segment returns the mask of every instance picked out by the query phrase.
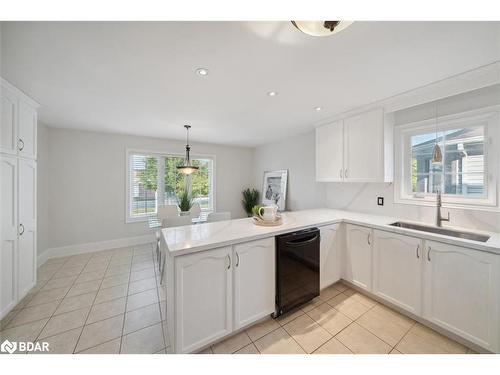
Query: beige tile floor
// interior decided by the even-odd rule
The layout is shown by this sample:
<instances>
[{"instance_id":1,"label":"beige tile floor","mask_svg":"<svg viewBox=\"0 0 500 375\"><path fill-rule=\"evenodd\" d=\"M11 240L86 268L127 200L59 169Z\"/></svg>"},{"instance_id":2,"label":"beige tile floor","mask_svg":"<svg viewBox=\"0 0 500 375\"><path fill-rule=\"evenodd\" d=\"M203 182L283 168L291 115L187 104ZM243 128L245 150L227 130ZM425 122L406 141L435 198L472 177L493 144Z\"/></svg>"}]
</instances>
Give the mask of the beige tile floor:
<instances>
[{"instance_id":1,"label":"beige tile floor","mask_svg":"<svg viewBox=\"0 0 500 375\"><path fill-rule=\"evenodd\" d=\"M239 354L274 354L283 353L294 354L303 353L326 354L399 354L403 353L414 354L457 354L474 353L470 349L444 336L349 288L340 282L322 291L321 295L303 307L281 317L276 320L269 319L200 352L204 354L234 353Z\"/></svg>"},{"instance_id":2,"label":"beige tile floor","mask_svg":"<svg viewBox=\"0 0 500 375\"><path fill-rule=\"evenodd\" d=\"M38 282L36 286L0 324L0 341L7 339L14 341L46 341L50 343L50 353L165 353L169 350L166 332L165 297L165 289L159 285L160 281L153 252L153 245L142 246L50 259L38 269Z\"/></svg>"},{"instance_id":3,"label":"beige tile floor","mask_svg":"<svg viewBox=\"0 0 500 375\"><path fill-rule=\"evenodd\" d=\"M141 246L51 259L39 268L37 285L0 324L0 341L7 339L15 341L49 341L51 353L168 353L170 349L166 332L165 289L160 284L152 245ZM371 353L471 353L471 350L349 288L340 282L320 292L320 296L303 307L276 320L269 319L206 349L202 353L226 353L247 354L270 353L315 353L320 354Z\"/></svg>"}]
</instances>

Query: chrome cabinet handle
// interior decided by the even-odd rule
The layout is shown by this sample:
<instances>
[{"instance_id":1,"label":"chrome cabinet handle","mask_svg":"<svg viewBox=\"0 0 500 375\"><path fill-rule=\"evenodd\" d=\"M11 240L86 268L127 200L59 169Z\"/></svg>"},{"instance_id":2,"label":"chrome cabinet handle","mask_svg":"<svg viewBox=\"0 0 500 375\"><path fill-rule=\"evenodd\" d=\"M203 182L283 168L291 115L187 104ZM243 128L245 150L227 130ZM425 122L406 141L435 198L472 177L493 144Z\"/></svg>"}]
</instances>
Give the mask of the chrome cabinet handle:
<instances>
[{"instance_id":1,"label":"chrome cabinet handle","mask_svg":"<svg viewBox=\"0 0 500 375\"><path fill-rule=\"evenodd\" d=\"M340 173L339 173L341 180L342 178L342 169L340 169Z\"/></svg>"},{"instance_id":2,"label":"chrome cabinet handle","mask_svg":"<svg viewBox=\"0 0 500 375\"><path fill-rule=\"evenodd\" d=\"M23 224L22 223L20 224L19 225L20 230L19 235L21 235L21 237L24 233L25 229Z\"/></svg>"},{"instance_id":3,"label":"chrome cabinet handle","mask_svg":"<svg viewBox=\"0 0 500 375\"><path fill-rule=\"evenodd\" d=\"M371 233L368 233L367 240L368 244L371 245L370 237L371 239Z\"/></svg>"},{"instance_id":4,"label":"chrome cabinet handle","mask_svg":"<svg viewBox=\"0 0 500 375\"><path fill-rule=\"evenodd\" d=\"M230 269L231 265L231 258L229 254L227 256L228 260L228 264L227 269Z\"/></svg>"},{"instance_id":5,"label":"chrome cabinet handle","mask_svg":"<svg viewBox=\"0 0 500 375\"><path fill-rule=\"evenodd\" d=\"M23 140L21 139L19 139L18 142L18 150L21 151L24 149L25 145ZM20 143L21 145L21 146L19 145Z\"/></svg>"},{"instance_id":6,"label":"chrome cabinet handle","mask_svg":"<svg viewBox=\"0 0 500 375\"><path fill-rule=\"evenodd\" d=\"M236 252L237 261L235 267L238 267L239 265L240 257L239 259L239 254Z\"/></svg>"},{"instance_id":7,"label":"chrome cabinet handle","mask_svg":"<svg viewBox=\"0 0 500 375\"><path fill-rule=\"evenodd\" d=\"M419 251L420 244L418 244L416 248L416 256L418 260L420 258Z\"/></svg>"},{"instance_id":8,"label":"chrome cabinet handle","mask_svg":"<svg viewBox=\"0 0 500 375\"><path fill-rule=\"evenodd\" d=\"M427 258L430 263L431 260L430 255L432 248L431 250L431 246L429 246L428 249Z\"/></svg>"}]
</instances>

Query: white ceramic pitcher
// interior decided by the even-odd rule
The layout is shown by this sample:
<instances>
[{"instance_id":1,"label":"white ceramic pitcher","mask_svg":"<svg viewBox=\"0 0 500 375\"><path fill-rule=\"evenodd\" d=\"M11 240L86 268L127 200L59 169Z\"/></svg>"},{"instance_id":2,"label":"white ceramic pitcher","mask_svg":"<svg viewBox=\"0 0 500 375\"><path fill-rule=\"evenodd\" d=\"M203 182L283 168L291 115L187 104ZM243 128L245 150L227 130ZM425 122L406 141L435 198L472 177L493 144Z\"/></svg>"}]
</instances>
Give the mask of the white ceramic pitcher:
<instances>
[{"instance_id":1,"label":"white ceramic pitcher","mask_svg":"<svg viewBox=\"0 0 500 375\"><path fill-rule=\"evenodd\" d=\"M265 206L260 208L258 212L259 217L263 220L266 221L275 221L276 219L277 214L278 210L278 206L276 205L271 205L269 206Z\"/></svg>"}]
</instances>

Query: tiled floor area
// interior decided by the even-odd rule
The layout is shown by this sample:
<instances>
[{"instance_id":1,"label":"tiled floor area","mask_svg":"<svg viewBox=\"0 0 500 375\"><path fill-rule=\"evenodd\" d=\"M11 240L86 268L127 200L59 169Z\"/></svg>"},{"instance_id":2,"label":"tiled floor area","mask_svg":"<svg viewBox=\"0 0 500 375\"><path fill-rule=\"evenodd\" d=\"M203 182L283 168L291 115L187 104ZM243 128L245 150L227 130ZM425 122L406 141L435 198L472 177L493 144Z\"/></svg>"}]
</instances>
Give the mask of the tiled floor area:
<instances>
[{"instance_id":1,"label":"tiled floor area","mask_svg":"<svg viewBox=\"0 0 500 375\"><path fill-rule=\"evenodd\" d=\"M1 322L0 341L7 339L14 341L49 341L51 353L168 353L170 349L166 331L165 292L160 283L152 245L98 252L48 260L38 271L38 284L22 302ZM276 320L269 319L206 349L201 353L245 353L249 354L268 353L440 353L473 353L469 349L349 288L340 282L322 291L319 297L303 307Z\"/></svg>"},{"instance_id":2,"label":"tiled floor area","mask_svg":"<svg viewBox=\"0 0 500 375\"><path fill-rule=\"evenodd\" d=\"M160 281L151 244L134 248L128 248L50 259L38 269L38 283L32 292L10 313L1 322L0 341L7 339L14 341L46 341L50 343L50 353L164 353L168 351L165 317L165 289L159 285Z\"/></svg>"},{"instance_id":3,"label":"tiled floor area","mask_svg":"<svg viewBox=\"0 0 500 375\"><path fill-rule=\"evenodd\" d=\"M440 334L353 290L340 282L322 291L320 296L304 307L275 320L269 319L221 342L201 352L205 354L231 353L240 354L271 354L284 353L295 354L304 353L327 354L399 354L404 353L423 354L453 353L457 354L474 353L470 349L445 337Z\"/></svg>"}]
</instances>

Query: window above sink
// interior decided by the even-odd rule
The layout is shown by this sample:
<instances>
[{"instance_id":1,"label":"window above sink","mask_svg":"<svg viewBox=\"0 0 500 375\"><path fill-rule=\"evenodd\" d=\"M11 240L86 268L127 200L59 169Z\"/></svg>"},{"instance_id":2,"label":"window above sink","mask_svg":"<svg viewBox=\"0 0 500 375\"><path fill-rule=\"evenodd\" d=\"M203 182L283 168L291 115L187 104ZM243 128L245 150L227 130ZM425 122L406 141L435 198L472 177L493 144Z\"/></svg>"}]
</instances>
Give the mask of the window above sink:
<instances>
[{"instance_id":1,"label":"window above sink","mask_svg":"<svg viewBox=\"0 0 500 375\"><path fill-rule=\"evenodd\" d=\"M479 110L437 118L437 132L435 118L413 123L397 126L395 130L395 202L400 203L435 205L436 193L438 189L442 192L443 204L449 207L455 206L462 207L497 209L498 150L499 107ZM432 163L433 150L436 143L441 147L443 158L441 163Z\"/></svg>"}]
</instances>

